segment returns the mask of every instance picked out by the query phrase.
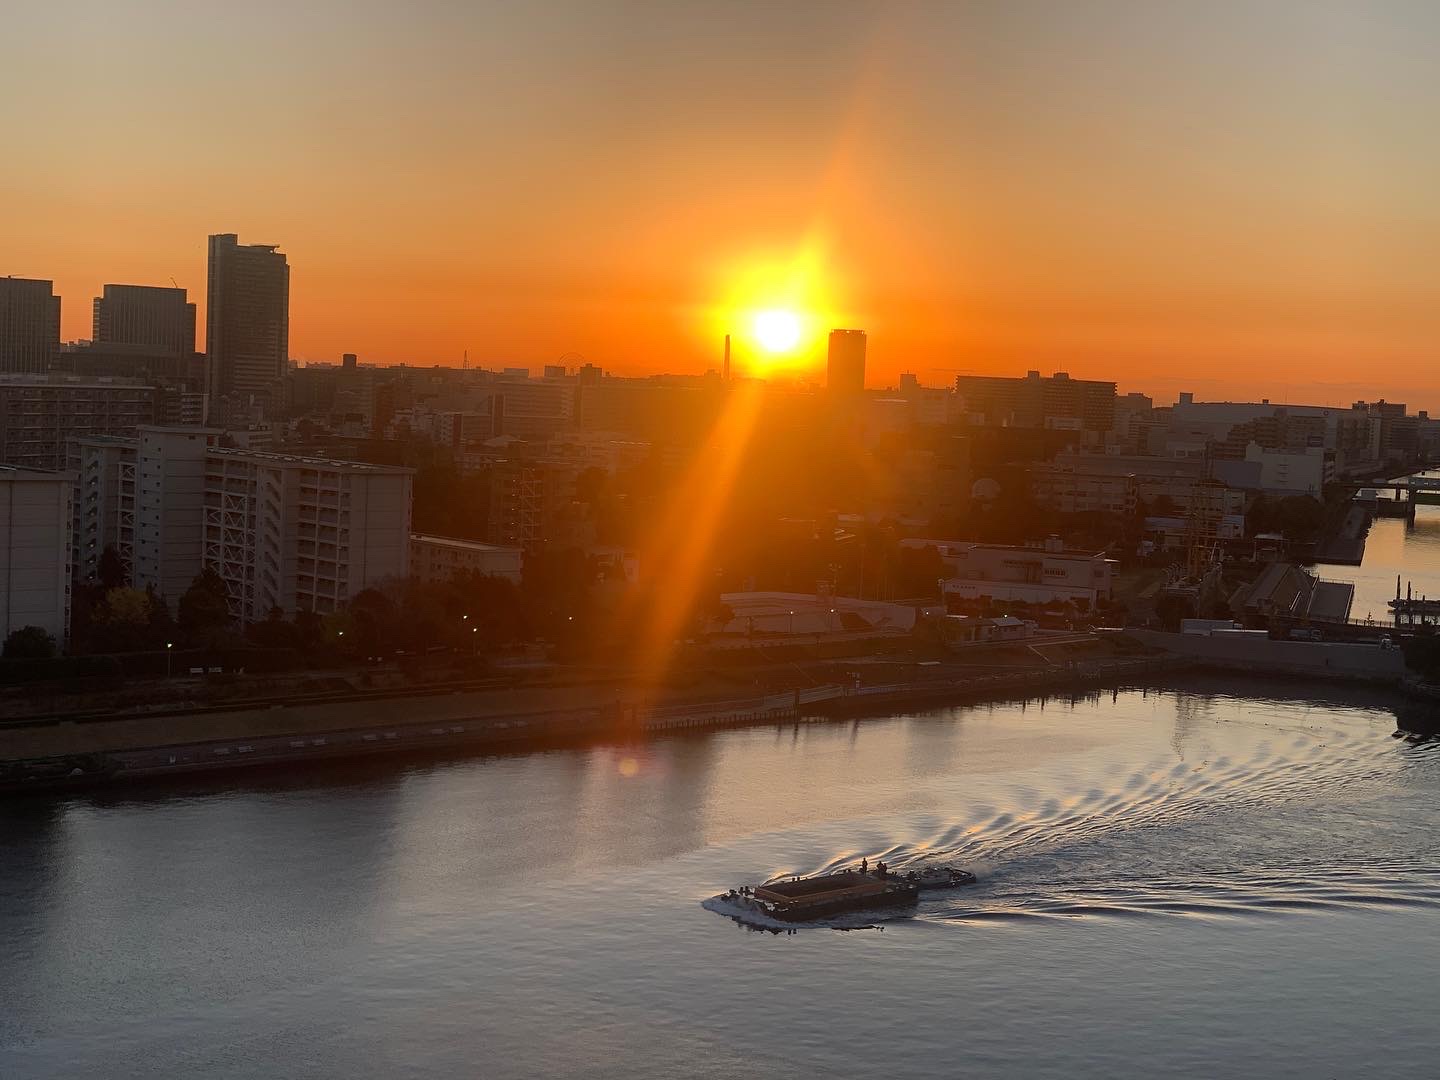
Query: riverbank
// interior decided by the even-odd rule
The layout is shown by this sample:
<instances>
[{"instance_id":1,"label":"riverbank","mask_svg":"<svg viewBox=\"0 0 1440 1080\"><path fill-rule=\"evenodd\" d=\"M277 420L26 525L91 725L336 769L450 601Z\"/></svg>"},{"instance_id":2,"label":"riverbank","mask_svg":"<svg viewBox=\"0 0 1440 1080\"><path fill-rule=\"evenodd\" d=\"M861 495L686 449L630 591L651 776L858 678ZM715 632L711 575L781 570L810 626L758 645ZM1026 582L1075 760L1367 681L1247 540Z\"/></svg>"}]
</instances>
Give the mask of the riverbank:
<instances>
[{"instance_id":1,"label":"riverbank","mask_svg":"<svg viewBox=\"0 0 1440 1080\"><path fill-rule=\"evenodd\" d=\"M1314 560L1317 564L1352 566L1360 566L1363 562L1368 534L1374 519L1374 512L1360 505L1352 502L1338 519L1334 527L1327 532L1316 545Z\"/></svg>"},{"instance_id":2,"label":"riverbank","mask_svg":"<svg viewBox=\"0 0 1440 1080\"><path fill-rule=\"evenodd\" d=\"M1080 692L1150 679L1185 667L1184 659L1157 657L1072 663L1064 667L978 670L968 664L927 664L927 675L901 683L827 684L750 697L683 701L646 699L636 688L614 688L598 703L590 687L551 688L547 705L535 707L544 691L450 695L351 702L126 719L84 724L67 721L0 731L0 791L11 792L115 783L194 773L285 765L358 756L486 752L562 743L635 740L676 732L883 714L899 709Z\"/></svg>"},{"instance_id":3,"label":"riverbank","mask_svg":"<svg viewBox=\"0 0 1440 1080\"><path fill-rule=\"evenodd\" d=\"M903 711L1092 693L1107 688L1154 685L1192 671L1357 683L1406 690L1407 675L1401 651L1363 645L1201 637L1133 629L1124 633L1013 643L938 660L910 656L872 657L755 670L751 684L760 692L736 697L737 676L692 672L669 688L642 688L617 679L532 686L429 688L407 694L396 690L331 695L310 701L121 715L29 721L0 730L0 793L115 784L242 769L305 767L307 763L361 757L458 755L529 750L553 745L636 741L671 733L890 715ZM785 669L810 685L764 689L766 681Z\"/></svg>"}]
</instances>

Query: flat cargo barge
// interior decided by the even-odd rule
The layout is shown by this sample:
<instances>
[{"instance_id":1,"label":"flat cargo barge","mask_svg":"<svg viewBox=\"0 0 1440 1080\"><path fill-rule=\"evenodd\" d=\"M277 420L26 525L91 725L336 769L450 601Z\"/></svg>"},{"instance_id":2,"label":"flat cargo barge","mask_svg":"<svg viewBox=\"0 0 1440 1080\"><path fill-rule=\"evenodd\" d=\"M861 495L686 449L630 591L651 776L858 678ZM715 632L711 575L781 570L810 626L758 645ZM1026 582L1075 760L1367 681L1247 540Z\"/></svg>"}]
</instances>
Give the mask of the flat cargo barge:
<instances>
[{"instance_id":1,"label":"flat cargo barge","mask_svg":"<svg viewBox=\"0 0 1440 1080\"><path fill-rule=\"evenodd\" d=\"M880 861L873 869L865 859L860 866L808 877L795 877L731 891L719 898L740 910L787 922L809 922L861 911L914 908L922 891L956 887L973 883L976 879L971 872L948 866L896 873Z\"/></svg>"}]
</instances>

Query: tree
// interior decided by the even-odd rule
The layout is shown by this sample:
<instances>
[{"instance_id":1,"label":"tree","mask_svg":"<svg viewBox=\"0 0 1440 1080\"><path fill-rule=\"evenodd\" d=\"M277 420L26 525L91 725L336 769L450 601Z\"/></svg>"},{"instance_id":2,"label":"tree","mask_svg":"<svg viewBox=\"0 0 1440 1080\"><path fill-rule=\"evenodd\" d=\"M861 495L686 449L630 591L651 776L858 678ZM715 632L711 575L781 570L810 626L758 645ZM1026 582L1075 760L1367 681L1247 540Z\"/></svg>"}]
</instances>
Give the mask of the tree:
<instances>
[{"instance_id":1,"label":"tree","mask_svg":"<svg viewBox=\"0 0 1440 1080\"><path fill-rule=\"evenodd\" d=\"M165 639L168 614L150 592L122 586L106 590L93 605L84 624L72 623L72 637L84 651L92 653L113 653L134 651L156 646Z\"/></svg>"},{"instance_id":2,"label":"tree","mask_svg":"<svg viewBox=\"0 0 1440 1080\"><path fill-rule=\"evenodd\" d=\"M1189 599L1181 595L1165 593L1155 602L1155 613L1165 629L1174 632L1180 630L1183 619L1195 617L1194 603Z\"/></svg>"},{"instance_id":3,"label":"tree","mask_svg":"<svg viewBox=\"0 0 1440 1080\"><path fill-rule=\"evenodd\" d=\"M194 580L178 603L178 623L181 635L191 644L211 644L216 635L226 629L230 621L226 588L223 580L213 569L206 567Z\"/></svg>"},{"instance_id":4,"label":"tree","mask_svg":"<svg viewBox=\"0 0 1440 1080\"><path fill-rule=\"evenodd\" d=\"M28 625L11 632L4 641L3 656L8 659L47 659L55 655L56 649L55 639L43 627Z\"/></svg>"},{"instance_id":5,"label":"tree","mask_svg":"<svg viewBox=\"0 0 1440 1080\"><path fill-rule=\"evenodd\" d=\"M103 550L98 563L97 576L100 583L107 591L115 589L125 585L127 576L123 562L113 545L107 545Z\"/></svg>"}]
</instances>

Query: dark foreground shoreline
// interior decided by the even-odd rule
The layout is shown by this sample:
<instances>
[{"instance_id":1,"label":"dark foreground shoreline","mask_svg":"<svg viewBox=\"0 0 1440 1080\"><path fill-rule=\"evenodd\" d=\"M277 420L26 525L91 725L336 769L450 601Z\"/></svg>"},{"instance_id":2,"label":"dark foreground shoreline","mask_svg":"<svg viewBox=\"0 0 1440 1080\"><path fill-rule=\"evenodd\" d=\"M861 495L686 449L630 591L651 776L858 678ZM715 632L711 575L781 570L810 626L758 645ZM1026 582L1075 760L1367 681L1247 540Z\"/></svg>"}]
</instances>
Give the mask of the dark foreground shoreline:
<instances>
[{"instance_id":1,"label":"dark foreground shoreline","mask_svg":"<svg viewBox=\"0 0 1440 1080\"><path fill-rule=\"evenodd\" d=\"M742 727L810 723L892 716L898 712L1005 701L1077 698L1128 687L1291 700L1318 697L1394 712L1400 729L1422 735L1440 734L1440 695L1420 687L1383 687L1339 680L1319 683L1291 675L1238 672L1180 657L1160 657L853 688L829 686L753 699L643 705L606 703L571 709L488 715L453 715L428 718L370 717L362 725L306 727L304 707L284 711L293 730L239 730L225 738L180 740L85 753L58 754L0 761L0 796L194 782L229 773L296 775L323 763L368 759L374 763L445 759L482 754L515 753L601 743L630 743L656 737ZM1275 688L1282 685L1298 692L1277 696Z\"/></svg>"}]
</instances>

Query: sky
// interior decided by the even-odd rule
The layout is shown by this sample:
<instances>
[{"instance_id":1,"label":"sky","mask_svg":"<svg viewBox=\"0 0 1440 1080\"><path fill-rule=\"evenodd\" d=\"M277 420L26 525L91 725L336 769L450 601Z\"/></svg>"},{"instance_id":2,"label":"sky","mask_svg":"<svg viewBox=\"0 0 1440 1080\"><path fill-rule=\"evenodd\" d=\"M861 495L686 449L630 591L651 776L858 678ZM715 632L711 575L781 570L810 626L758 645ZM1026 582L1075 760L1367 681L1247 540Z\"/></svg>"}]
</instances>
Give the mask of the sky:
<instances>
[{"instance_id":1,"label":"sky","mask_svg":"<svg viewBox=\"0 0 1440 1080\"><path fill-rule=\"evenodd\" d=\"M823 330L836 325L868 330L870 385L893 385L903 370L939 386L961 373L1017 374L1031 368L1118 380L1122 391L1340 403L1381 396L1440 411L1440 208L1440 6L1425 2L1080 0L910 3L551 0L255 1L50 0L7 8L0 44L0 273L55 280L66 340L89 337L90 300L107 281L183 285L204 312L205 236L218 231L282 248L292 265L291 354L326 363L351 350L364 362L532 366L584 360L624 375L718 367L722 334L733 329L738 370L775 371L747 330L756 308L798 308L807 332L783 371L823 364Z\"/></svg>"}]
</instances>

